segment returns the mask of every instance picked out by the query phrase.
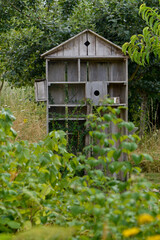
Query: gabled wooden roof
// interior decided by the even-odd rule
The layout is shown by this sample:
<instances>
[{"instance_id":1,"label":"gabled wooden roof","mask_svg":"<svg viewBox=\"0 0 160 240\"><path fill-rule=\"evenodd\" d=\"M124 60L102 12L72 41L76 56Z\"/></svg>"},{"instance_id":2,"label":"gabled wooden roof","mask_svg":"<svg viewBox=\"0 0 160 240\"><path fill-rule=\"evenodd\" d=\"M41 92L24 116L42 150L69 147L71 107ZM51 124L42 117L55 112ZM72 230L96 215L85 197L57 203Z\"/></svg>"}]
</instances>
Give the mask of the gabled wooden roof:
<instances>
[{"instance_id":1,"label":"gabled wooden roof","mask_svg":"<svg viewBox=\"0 0 160 240\"><path fill-rule=\"evenodd\" d=\"M49 58L64 57L76 57L80 56L85 57L93 56L98 57L98 56L105 57L124 57L124 55L122 51L122 48L108 40L94 32L91 30L87 29L82 32L78 34L66 41L46 52L41 55L41 57Z\"/></svg>"}]
</instances>

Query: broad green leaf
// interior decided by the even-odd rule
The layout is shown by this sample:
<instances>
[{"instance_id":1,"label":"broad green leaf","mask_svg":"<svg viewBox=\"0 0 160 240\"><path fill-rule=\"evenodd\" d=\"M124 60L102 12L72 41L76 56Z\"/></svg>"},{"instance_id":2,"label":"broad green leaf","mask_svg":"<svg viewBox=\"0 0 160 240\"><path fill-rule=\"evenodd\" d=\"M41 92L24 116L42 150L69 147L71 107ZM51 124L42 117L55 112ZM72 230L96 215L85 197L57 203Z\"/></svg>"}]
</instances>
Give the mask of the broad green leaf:
<instances>
[{"instance_id":1,"label":"broad green leaf","mask_svg":"<svg viewBox=\"0 0 160 240\"><path fill-rule=\"evenodd\" d=\"M143 158L142 155L134 154L132 154L132 159L137 166L140 162L141 162Z\"/></svg>"},{"instance_id":2,"label":"broad green leaf","mask_svg":"<svg viewBox=\"0 0 160 240\"><path fill-rule=\"evenodd\" d=\"M19 225L21 224L15 221L8 221L7 224L10 228L15 229L19 229L21 225Z\"/></svg>"}]
</instances>

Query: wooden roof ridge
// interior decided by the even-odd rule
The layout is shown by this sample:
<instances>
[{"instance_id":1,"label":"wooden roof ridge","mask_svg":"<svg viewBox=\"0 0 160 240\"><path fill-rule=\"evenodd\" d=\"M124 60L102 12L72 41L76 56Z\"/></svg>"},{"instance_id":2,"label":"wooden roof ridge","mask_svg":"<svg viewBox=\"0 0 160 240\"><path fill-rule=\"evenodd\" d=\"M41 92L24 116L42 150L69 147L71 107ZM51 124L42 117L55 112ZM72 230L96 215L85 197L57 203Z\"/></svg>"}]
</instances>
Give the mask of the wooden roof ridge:
<instances>
[{"instance_id":1,"label":"wooden roof ridge","mask_svg":"<svg viewBox=\"0 0 160 240\"><path fill-rule=\"evenodd\" d=\"M100 35L89 29L85 29L85 30L77 34L69 39L65 41L53 48L49 50L42 54L41 53L41 57L44 57L55 52L57 50L66 44L70 42L78 37L83 34L87 32L89 32L93 34L107 43L118 49L122 51L122 48L119 46L108 40Z\"/></svg>"}]
</instances>

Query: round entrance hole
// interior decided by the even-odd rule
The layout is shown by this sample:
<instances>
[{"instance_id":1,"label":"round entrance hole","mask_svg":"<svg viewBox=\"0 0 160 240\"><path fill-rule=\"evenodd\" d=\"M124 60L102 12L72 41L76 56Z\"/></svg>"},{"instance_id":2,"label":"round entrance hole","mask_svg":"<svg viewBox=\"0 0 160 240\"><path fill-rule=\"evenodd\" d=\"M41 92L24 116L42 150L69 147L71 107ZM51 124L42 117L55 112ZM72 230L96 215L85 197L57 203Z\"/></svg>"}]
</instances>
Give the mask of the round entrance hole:
<instances>
[{"instance_id":1,"label":"round entrance hole","mask_svg":"<svg viewBox=\"0 0 160 240\"><path fill-rule=\"evenodd\" d=\"M99 96L100 94L101 93L97 90L95 90L94 93L95 96Z\"/></svg>"}]
</instances>

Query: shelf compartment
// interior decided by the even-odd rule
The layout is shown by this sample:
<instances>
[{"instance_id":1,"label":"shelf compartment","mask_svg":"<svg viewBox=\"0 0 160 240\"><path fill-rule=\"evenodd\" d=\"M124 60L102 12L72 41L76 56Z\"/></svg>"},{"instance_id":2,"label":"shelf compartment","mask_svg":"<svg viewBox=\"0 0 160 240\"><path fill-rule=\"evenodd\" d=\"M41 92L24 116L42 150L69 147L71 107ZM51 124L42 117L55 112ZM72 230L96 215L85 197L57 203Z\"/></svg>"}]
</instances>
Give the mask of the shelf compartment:
<instances>
[{"instance_id":1,"label":"shelf compartment","mask_svg":"<svg viewBox=\"0 0 160 240\"><path fill-rule=\"evenodd\" d=\"M50 119L59 118L65 118L65 107L59 107L53 106L55 107L50 107L48 111L48 115Z\"/></svg>"},{"instance_id":2,"label":"shelf compartment","mask_svg":"<svg viewBox=\"0 0 160 240\"><path fill-rule=\"evenodd\" d=\"M110 98L117 97L119 97L120 101L117 105L120 106L120 104L126 104L126 86L121 84L112 84L112 83L108 85L108 94Z\"/></svg>"},{"instance_id":3,"label":"shelf compartment","mask_svg":"<svg viewBox=\"0 0 160 240\"><path fill-rule=\"evenodd\" d=\"M85 84L82 84L76 83L74 84L51 84L48 89L49 101L49 105L54 105L69 104L81 104L81 102L84 103L85 99Z\"/></svg>"},{"instance_id":4,"label":"shelf compartment","mask_svg":"<svg viewBox=\"0 0 160 240\"><path fill-rule=\"evenodd\" d=\"M76 116L76 118L80 117L81 118L85 118L87 114L87 106L82 106L78 107L68 107L68 110L67 108L69 119L70 117L75 118Z\"/></svg>"},{"instance_id":5,"label":"shelf compartment","mask_svg":"<svg viewBox=\"0 0 160 240\"><path fill-rule=\"evenodd\" d=\"M48 64L48 82L61 82L59 81L63 82L67 79L64 78L66 78L65 74L66 70L66 65L64 61L59 61L55 62L53 61L49 61Z\"/></svg>"},{"instance_id":6,"label":"shelf compartment","mask_svg":"<svg viewBox=\"0 0 160 240\"><path fill-rule=\"evenodd\" d=\"M126 79L126 71L125 64L127 63L123 62L113 62L115 63L110 63L109 81L110 81L114 82L119 81L117 82L122 81L123 83L124 79Z\"/></svg>"},{"instance_id":7,"label":"shelf compartment","mask_svg":"<svg viewBox=\"0 0 160 240\"><path fill-rule=\"evenodd\" d=\"M83 84L68 84L68 103L71 104L77 104L84 101L85 99L85 84L81 85Z\"/></svg>"},{"instance_id":8,"label":"shelf compartment","mask_svg":"<svg viewBox=\"0 0 160 240\"><path fill-rule=\"evenodd\" d=\"M65 119L72 120L84 120L86 119L87 107L88 106L72 107L66 107L68 106L60 107L53 106L48 109L48 116L49 116L48 120L59 120L57 119L61 120Z\"/></svg>"},{"instance_id":9,"label":"shelf compartment","mask_svg":"<svg viewBox=\"0 0 160 240\"><path fill-rule=\"evenodd\" d=\"M49 132L50 132L54 130L61 130L66 131L67 127L66 129L66 122L63 118L62 120L50 120L48 124L49 126Z\"/></svg>"}]
</instances>

